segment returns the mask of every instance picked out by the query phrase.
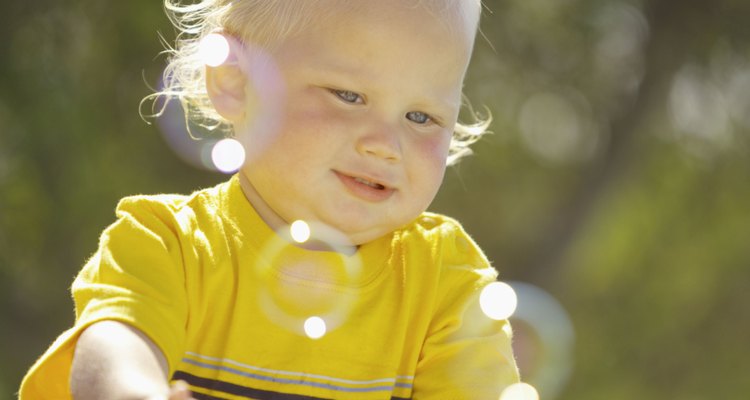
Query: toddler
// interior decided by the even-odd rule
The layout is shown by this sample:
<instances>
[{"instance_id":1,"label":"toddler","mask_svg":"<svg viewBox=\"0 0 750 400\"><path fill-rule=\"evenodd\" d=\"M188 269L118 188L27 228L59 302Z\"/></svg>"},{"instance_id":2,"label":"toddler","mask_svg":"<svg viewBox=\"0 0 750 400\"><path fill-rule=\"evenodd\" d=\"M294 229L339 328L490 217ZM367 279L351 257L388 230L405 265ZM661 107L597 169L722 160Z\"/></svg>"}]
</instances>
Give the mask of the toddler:
<instances>
[{"instance_id":1,"label":"toddler","mask_svg":"<svg viewBox=\"0 0 750 400\"><path fill-rule=\"evenodd\" d=\"M188 195L132 196L117 205L117 220L102 233L98 249L72 284L77 316L75 326L61 335L25 376L20 393L22 399L340 399L498 399L503 389L519 380L511 348L511 329L506 320L492 320L482 313L478 300L481 289L496 280L495 270L456 220L426 211L442 181L446 166L468 152L468 145L482 134L487 124L458 125L462 85L478 27L480 0L205 0L187 4L165 0L166 9L181 32L165 74L167 88L156 96L178 97L189 114L202 123L229 130L246 151L245 163L226 183ZM198 56L208 35L214 42L225 45L226 57L206 65Z\"/></svg>"}]
</instances>

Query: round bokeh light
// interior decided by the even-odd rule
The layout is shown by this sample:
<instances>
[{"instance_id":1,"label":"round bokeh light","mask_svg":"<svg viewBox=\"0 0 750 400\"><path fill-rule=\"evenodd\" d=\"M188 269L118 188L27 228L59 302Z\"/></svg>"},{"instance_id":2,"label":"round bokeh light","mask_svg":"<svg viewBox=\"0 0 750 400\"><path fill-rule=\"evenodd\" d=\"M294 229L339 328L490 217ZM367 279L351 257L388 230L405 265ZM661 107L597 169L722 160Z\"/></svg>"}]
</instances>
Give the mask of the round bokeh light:
<instances>
[{"instance_id":1,"label":"round bokeh light","mask_svg":"<svg viewBox=\"0 0 750 400\"><path fill-rule=\"evenodd\" d=\"M238 170L243 164L245 160L245 152L241 143L235 139L227 138L216 143L212 149L211 154L211 158L214 165L218 170L224 173L232 173Z\"/></svg>"},{"instance_id":2,"label":"round bokeh light","mask_svg":"<svg viewBox=\"0 0 750 400\"><path fill-rule=\"evenodd\" d=\"M480 297L480 306L485 315L490 318L496 320L501 320L509 318L515 312L517 305L517 297L515 292L511 286L502 282L493 282L485 287L482 291Z\"/></svg>"},{"instance_id":3,"label":"round bokeh light","mask_svg":"<svg viewBox=\"0 0 750 400\"><path fill-rule=\"evenodd\" d=\"M508 387L503 391L499 400L539 400L539 395L536 389L532 386L526 383L521 382L512 385Z\"/></svg>"},{"instance_id":4,"label":"round bokeh light","mask_svg":"<svg viewBox=\"0 0 750 400\"><path fill-rule=\"evenodd\" d=\"M199 56L205 65L212 67L217 67L223 64L229 56L230 52L229 44L226 38L220 34L212 33L203 38L200 43L199 52Z\"/></svg>"},{"instance_id":5,"label":"round bokeh light","mask_svg":"<svg viewBox=\"0 0 750 400\"><path fill-rule=\"evenodd\" d=\"M297 220L292 223L290 227L290 233L293 240L298 243L304 243L308 241L310 237L311 233L310 227L306 222L301 220Z\"/></svg>"},{"instance_id":6,"label":"round bokeh light","mask_svg":"<svg viewBox=\"0 0 750 400\"><path fill-rule=\"evenodd\" d=\"M326 332L326 326L325 321L321 318L316 316L312 316L304 322L304 329L305 333L309 338L314 339L318 339L324 336Z\"/></svg>"}]
</instances>

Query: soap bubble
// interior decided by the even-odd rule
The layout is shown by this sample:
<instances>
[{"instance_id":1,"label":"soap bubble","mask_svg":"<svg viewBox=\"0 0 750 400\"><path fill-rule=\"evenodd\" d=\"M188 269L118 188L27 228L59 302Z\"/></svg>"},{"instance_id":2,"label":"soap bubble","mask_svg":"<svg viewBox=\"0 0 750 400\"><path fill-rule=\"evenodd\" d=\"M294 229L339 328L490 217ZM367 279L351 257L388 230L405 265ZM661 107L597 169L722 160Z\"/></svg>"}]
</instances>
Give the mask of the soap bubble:
<instances>
[{"instance_id":1,"label":"soap bubble","mask_svg":"<svg viewBox=\"0 0 750 400\"><path fill-rule=\"evenodd\" d=\"M362 260L356 246L349 244L347 237L337 230L319 222L299 220L281 227L264 243L250 270L254 280L261 282L256 293L260 310L269 320L278 326L302 336L317 339L341 326L350 320L351 312L359 294L358 286L363 278Z\"/></svg>"}]
</instances>

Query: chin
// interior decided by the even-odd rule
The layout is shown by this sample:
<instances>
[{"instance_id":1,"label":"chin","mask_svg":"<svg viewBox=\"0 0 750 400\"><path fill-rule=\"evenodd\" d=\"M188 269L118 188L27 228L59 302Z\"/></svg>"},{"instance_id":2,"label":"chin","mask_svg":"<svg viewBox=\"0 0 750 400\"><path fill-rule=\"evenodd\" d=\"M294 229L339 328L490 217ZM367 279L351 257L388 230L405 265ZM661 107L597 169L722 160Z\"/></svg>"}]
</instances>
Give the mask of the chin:
<instances>
[{"instance_id":1,"label":"chin","mask_svg":"<svg viewBox=\"0 0 750 400\"><path fill-rule=\"evenodd\" d=\"M375 215L371 213L364 214L353 212L352 213L340 212L333 215L329 214L329 218L321 218L320 222L338 232L344 237L348 239L349 243L355 245L361 245L378 239L408 224L418 217L422 211L407 214L401 213L398 218L385 212Z\"/></svg>"}]
</instances>

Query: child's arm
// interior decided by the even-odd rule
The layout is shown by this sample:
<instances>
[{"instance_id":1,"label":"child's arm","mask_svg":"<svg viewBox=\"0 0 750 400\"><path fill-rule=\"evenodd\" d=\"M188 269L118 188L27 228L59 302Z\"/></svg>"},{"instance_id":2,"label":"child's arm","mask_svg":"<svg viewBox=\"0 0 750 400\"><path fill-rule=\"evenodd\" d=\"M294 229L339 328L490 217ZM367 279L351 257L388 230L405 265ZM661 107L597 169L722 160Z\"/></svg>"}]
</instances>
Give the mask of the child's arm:
<instances>
[{"instance_id":1,"label":"child's arm","mask_svg":"<svg viewBox=\"0 0 750 400\"><path fill-rule=\"evenodd\" d=\"M474 290L461 290L467 295L447 296L446 301L434 321L434 327L425 342L415 375L413 397L417 399L498 399L504 388L520 381L511 346L511 330L507 321L494 321L483 314L479 302L480 289Z\"/></svg>"},{"instance_id":2,"label":"child's arm","mask_svg":"<svg viewBox=\"0 0 750 400\"><path fill-rule=\"evenodd\" d=\"M129 325L115 321L102 321L92 325L82 332L76 344L70 379L71 391L75 400L100 399L150 399L188 400L192 398L185 385L181 383L169 387L167 376L168 367L166 359L159 348L144 333Z\"/></svg>"},{"instance_id":3,"label":"child's arm","mask_svg":"<svg viewBox=\"0 0 750 400\"><path fill-rule=\"evenodd\" d=\"M76 325L59 336L31 368L24 378L19 393L21 399L69 399L72 391L80 398L115 399L124 397L114 392L138 396L153 393L165 398L169 390L167 386L171 365L178 363L183 352L188 312L186 266L182 251L184 243L182 228L175 214L176 204L181 198L177 196L148 197L140 196L121 200L116 212L119 219L102 233L97 251L88 260L74 282L71 289L76 305Z\"/></svg>"},{"instance_id":4,"label":"child's arm","mask_svg":"<svg viewBox=\"0 0 750 400\"><path fill-rule=\"evenodd\" d=\"M440 227L441 239L436 240L440 249L440 267L434 275L437 280L437 295L430 310L431 321L415 373L412 395L414 399L479 399L498 399L505 387L520 381L511 345L512 331L507 320L495 321L483 313L479 300L483 289L497 279L497 273L475 243L456 222L449 220Z\"/></svg>"}]
</instances>

